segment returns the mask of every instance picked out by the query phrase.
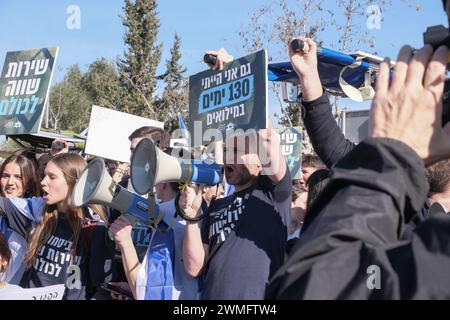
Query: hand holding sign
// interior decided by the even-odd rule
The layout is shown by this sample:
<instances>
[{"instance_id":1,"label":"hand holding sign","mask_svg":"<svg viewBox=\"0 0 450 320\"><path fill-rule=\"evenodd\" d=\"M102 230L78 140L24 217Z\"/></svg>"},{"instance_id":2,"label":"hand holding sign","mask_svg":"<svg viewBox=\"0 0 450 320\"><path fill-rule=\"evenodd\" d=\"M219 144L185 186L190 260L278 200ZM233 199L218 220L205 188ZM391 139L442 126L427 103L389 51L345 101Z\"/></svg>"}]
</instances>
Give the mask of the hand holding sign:
<instances>
[{"instance_id":1,"label":"hand holding sign","mask_svg":"<svg viewBox=\"0 0 450 320\"><path fill-rule=\"evenodd\" d=\"M259 130L258 135L259 147L258 154L264 173L270 177L272 181L276 183L280 181L284 176L286 172L286 162L282 151L280 145L278 134L274 131L272 127L272 123L269 121L267 129Z\"/></svg>"}]
</instances>

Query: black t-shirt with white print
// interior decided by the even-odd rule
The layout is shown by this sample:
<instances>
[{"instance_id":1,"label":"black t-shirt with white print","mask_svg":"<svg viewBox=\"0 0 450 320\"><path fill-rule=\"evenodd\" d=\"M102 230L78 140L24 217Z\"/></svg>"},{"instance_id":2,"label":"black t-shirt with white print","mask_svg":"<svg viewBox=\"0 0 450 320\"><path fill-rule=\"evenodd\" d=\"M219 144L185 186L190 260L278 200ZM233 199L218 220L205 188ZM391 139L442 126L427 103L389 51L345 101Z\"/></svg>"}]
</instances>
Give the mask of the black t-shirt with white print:
<instances>
[{"instance_id":1,"label":"black t-shirt with white print","mask_svg":"<svg viewBox=\"0 0 450 320\"><path fill-rule=\"evenodd\" d=\"M113 243L107 236L107 229L104 223L95 215L84 220L77 247L75 260L73 260L70 250L72 243L72 232L69 222L64 213L59 213L55 229L38 250L37 256L32 266L25 271L20 282L21 287L28 288L49 286L64 283L66 287L64 299L101 299L109 297L108 293L100 288L100 284L109 280L111 272L111 261L113 253ZM6 216L12 229L26 239L31 225L30 216L41 216L44 208L43 203L35 204L39 198L25 199L21 201L30 204L22 208L19 202L4 198L0 198L0 212Z\"/></svg>"},{"instance_id":2,"label":"black t-shirt with white print","mask_svg":"<svg viewBox=\"0 0 450 320\"><path fill-rule=\"evenodd\" d=\"M284 261L287 235L287 225L290 220L291 192L292 185L290 173L287 169L286 176L276 185L266 176L260 175L256 184L251 187L221 199L216 200L206 221L202 226L202 238L204 243L209 245L209 255L204 273L204 285L201 298L206 300L251 299L263 299L266 286L270 278Z\"/></svg>"},{"instance_id":3,"label":"black t-shirt with white print","mask_svg":"<svg viewBox=\"0 0 450 320\"><path fill-rule=\"evenodd\" d=\"M99 288L101 283L107 281L111 274L111 261L113 253L113 246L107 236L107 230L103 222L98 221L91 219L86 219L83 224L77 246L75 260L71 253L73 231L65 214L59 213L55 231L50 235L39 249L35 260L32 266L25 272L20 284L23 287L28 288L49 286L57 284L65 284L66 288L64 299L72 300L97 299L108 298L108 294Z\"/></svg>"}]
</instances>

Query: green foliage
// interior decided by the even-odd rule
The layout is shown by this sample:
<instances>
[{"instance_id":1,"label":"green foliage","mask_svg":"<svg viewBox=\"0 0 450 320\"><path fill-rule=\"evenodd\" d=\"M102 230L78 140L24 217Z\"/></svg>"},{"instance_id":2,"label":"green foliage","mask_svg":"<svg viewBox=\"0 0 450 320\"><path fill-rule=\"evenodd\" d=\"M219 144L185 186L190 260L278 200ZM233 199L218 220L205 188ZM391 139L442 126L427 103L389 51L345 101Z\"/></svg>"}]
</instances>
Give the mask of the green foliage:
<instances>
[{"instance_id":1,"label":"green foliage","mask_svg":"<svg viewBox=\"0 0 450 320\"><path fill-rule=\"evenodd\" d=\"M165 87L161 98L156 101L156 108L159 112L159 120L164 121L166 125L166 130L173 131L179 127L177 116L180 111L187 122L188 102L188 83L187 78L183 75L186 71L186 69L178 63L181 57L180 49L181 43L181 38L175 33L174 42L171 51L171 55L170 59L166 61L166 72L161 77L165 84Z\"/></svg>"},{"instance_id":2,"label":"green foliage","mask_svg":"<svg viewBox=\"0 0 450 320\"><path fill-rule=\"evenodd\" d=\"M122 16L122 23L126 29L124 38L126 49L124 53L124 58L117 62L121 82L124 89L123 103L121 107L121 111L137 115L156 119L158 114L153 105L156 82L156 70L160 60L162 45L156 44L156 40L159 28L159 21L156 10L157 5L155 0L125 0L124 8L124 16Z\"/></svg>"},{"instance_id":3,"label":"green foliage","mask_svg":"<svg viewBox=\"0 0 450 320\"><path fill-rule=\"evenodd\" d=\"M84 87L84 75L78 65L71 65L63 81L53 86L50 95L50 105L52 109L52 115L54 120L53 127L58 128L69 129L75 131L80 131L88 124L89 118L89 111L92 107L93 101Z\"/></svg>"},{"instance_id":4,"label":"green foliage","mask_svg":"<svg viewBox=\"0 0 450 320\"><path fill-rule=\"evenodd\" d=\"M274 115L278 120L278 124L282 127L290 127L303 126L303 122L301 121L300 106L299 104L295 103L288 103L290 104L286 104L284 108L283 107L282 112L280 115L276 113Z\"/></svg>"},{"instance_id":5,"label":"green foliage","mask_svg":"<svg viewBox=\"0 0 450 320\"><path fill-rule=\"evenodd\" d=\"M116 103L120 103L120 84L117 72L114 65L103 58L93 62L88 68L88 72L82 72L77 64L70 66L64 80L54 85L51 90L50 97L50 104L52 112L52 127L55 129L70 130L77 132L81 131L88 126L92 105L97 105L107 107L115 108Z\"/></svg>"},{"instance_id":6,"label":"green foliage","mask_svg":"<svg viewBox=\"0 0 450 320\"><path fill-rule=\"evenodd\" d=\"M114 65L104 58L102 58L95 61L90 65L87 73L85 74L84 79L83 87L89 94L94 103L99 106L108 107L115 109L120 106L122 93L118 73Z\"/></svg>"},{"instance_id":7,"label":"green foliage","mask_svg":"<svg viewBox=\"0 0 450 320\"><path fill-rule=\"evenodd\" d=\"M178 62L181 58L181 39L176 33L171 51L171 57L166 62L166 72L157 78L156 70L161 58L161 44L155 44L159 28L159 22L156 10L156 0L124 0L122 23L126 29L124 40L126 48L122 59L112 63L103 58L98 59L89 65L87 72L82 72L77 64L69 68L64 80L56 84L52 87L50 95L51 117L51 126L55 129L67 129L79 132L88 125L92 105L96 105L110 108L120 111L165 122L168 130L172 130L178 127L177 115L180 111L186 120L188 108L188 81L184 74L187 70ZM161 97L156 96L156 88L158 80L163 82Z\"/></svg>"}]
</instances>

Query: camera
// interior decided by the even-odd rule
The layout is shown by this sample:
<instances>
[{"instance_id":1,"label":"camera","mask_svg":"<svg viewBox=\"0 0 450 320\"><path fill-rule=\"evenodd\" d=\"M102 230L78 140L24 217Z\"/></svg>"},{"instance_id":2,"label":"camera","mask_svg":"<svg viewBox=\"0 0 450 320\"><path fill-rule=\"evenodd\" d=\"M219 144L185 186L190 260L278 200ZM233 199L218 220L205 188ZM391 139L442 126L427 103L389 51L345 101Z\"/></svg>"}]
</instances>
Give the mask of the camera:
<instances>
[{"instance_id":1,"label":"camera","mask_svg":"<svg viewBox=\"0 0 450 320\"><path fill-rule=\"evenodd\" d=\"M432 46L434 50L443 45L447 46L450 51L450 28L446 27L442 25L438 25L434 26L429 26L423 34L424 44L428 44ZM443 98L442 115L442 127L448 122L450 122L450 78L447 78L445 82ZM444 9L446 12L448 19L449 17L449 13L447 10L447 0L443 0ZM447 64L447 70L450 70L449 64ZM449 20L449 26L450 24L450 18Z\"/></svg>"},{"instance_id":2,"label":"camera","mask_svg":"<svg viewBox=\"0 0 450 320\"><path fill-rule=\"evenodd\" d=\"M53 142L51 148L54 153L58 153L59 152L65 148L65 142L56 140L56 141Z\"/></svg>"}]
</instances>

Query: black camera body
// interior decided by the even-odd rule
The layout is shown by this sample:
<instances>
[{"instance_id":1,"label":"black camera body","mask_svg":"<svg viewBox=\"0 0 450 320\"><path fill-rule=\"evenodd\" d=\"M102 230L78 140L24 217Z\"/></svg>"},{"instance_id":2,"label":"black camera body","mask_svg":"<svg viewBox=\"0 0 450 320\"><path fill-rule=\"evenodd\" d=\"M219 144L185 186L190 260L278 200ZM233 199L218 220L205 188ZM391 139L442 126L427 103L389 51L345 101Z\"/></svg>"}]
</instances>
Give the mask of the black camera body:
<instances>
[{"instance_id":1,"label":"black camera body","mask_svg":"<svg viewBox=\"0 0 450 320\"><path fill-rule=\"evenodd\" d=\"M438 25L436 26L432 26L427 28L423 35L424 44L428 44L432 46L434 50L443 45L447 46L450 51L450 29L442 25ZM442 127L448 122L450 122L450 78L447 78L445 82L443 98L442 117ZM450 70L450 65L448 62L447 66L447 70Z\"/></svg>"},{"instance_id":2,"label":"black camera body","mask_svg":"<svg viewBox=\"0 0 450 320\"><path fill-rule=\"evenodd\" d=\"M65 148L65 142L61 141L54 141L52 144L51 148L53 152L57 153L58 152L59 152Z\"/></svg>"}]
</instances>

